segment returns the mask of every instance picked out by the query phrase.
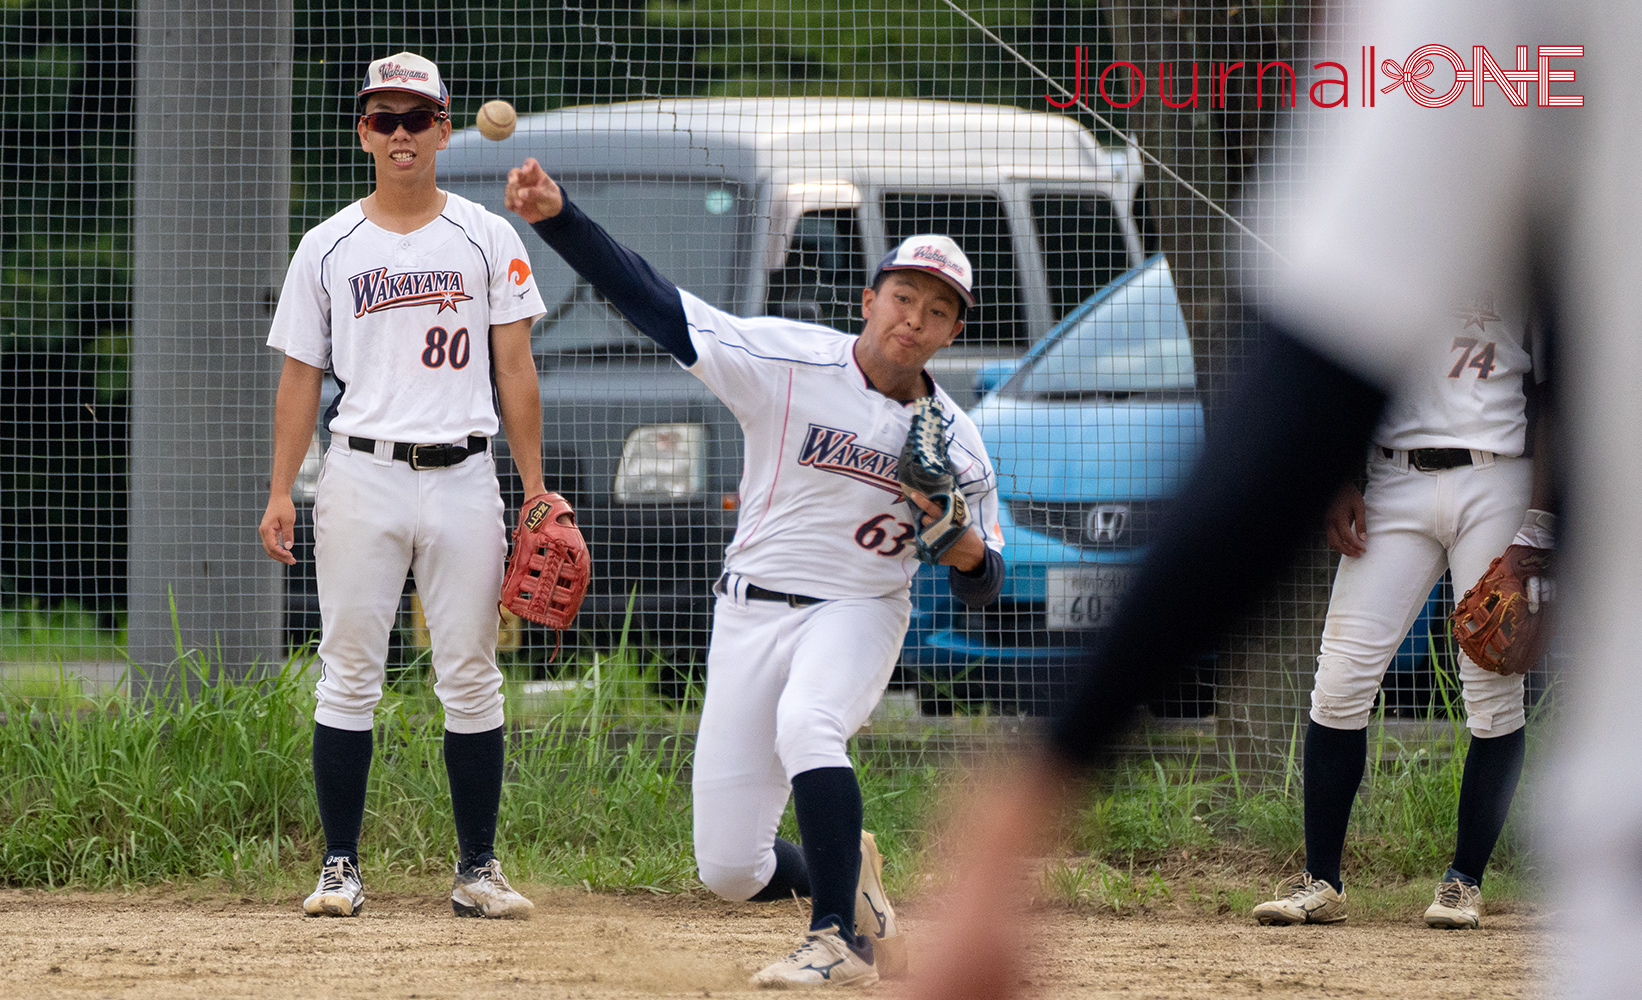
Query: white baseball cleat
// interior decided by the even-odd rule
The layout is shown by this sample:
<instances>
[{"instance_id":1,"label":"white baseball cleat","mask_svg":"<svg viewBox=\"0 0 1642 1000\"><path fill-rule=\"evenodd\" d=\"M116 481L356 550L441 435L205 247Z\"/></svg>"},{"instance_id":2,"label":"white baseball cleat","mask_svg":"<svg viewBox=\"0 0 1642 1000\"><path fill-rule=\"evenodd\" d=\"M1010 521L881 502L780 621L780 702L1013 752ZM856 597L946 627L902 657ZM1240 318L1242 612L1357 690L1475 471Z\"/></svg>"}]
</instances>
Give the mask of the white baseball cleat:
<instances>
[{"instance_id":1,"label":"white baseball cleat","mask_svg":"<svg viewBox=\"0 0 1642 1000\"><path fill-rule=\"evenodd\" d=\"M1346 896L1343 890L1337 892L1327 881L1315 878L1308 872L1303 871L1288 878L1277 887L1277 899L1257 905L1251 913L1262 925L1290 925L1310 923L1331 923L1346 920Z\"/></svg>"},{"instance_id":2,"label":"white baseball cleat","mask_svg":"<svg viewBox=\"0 0 1642 1000\"><path fill-rule=\"evenodd\" d=\"M871 959L871 944L867 943L868 956L864 957L847 943L835 924L829 923L820 929L808 932L803 943L784 958L768 966L751 978L751 985L763 988L784 989L868 985L879 981L879 974Z\"/></svg>"},{"instance_id":3,"label":"white baseball cleat","mask_svg":"<svg viewBox=\"0 0 1642 1000\"><path fill-rule=\"evenodd\" d=\"M529 919L534 909L533 903L511 887L497 859L493 857L484 864L464 868L458 863L451 898L454 913L460 917L480 917L498 919Z\"/></svg>"},{"instance_id":4,"label":"white baseball cleat","mask_svg":"<svg viewBox=\"0 0 1642 1000\"><path fill-rule=\"evenodd\" d=\"M1424 919L1429 927L1446 929L1475 929L1479 927L1483 906L1479 887L1471 885L1458 879L1450 879L1440 883L1436 889L1434 902L1425 910Z\"/></svg>"},{"instance_id":5,"label":"white baseball cleat","mask_svg":"<svg viewBox=\"0 0 1642 1000\"><path fill-rule=\"evenodd\" d=\"M315 891L304 900L303 909L308 916L325 916L348 917L359 915L365 900L361 878L356 863L348 857L328 857L323 865Z\"/></svg>"},{"instance_id":6,"label":"white baseball cleat","mask_svg":"<svg viewBox=\"0 0 1642 1000\"><path fill-rule=\"evenodd\" d=\"M855 931L872 939L874 965L880 977L890 979L905 975L907 968L906 942L898 931L895 915L882 884L883 859L877 848L874 835L864 830L861 836L861 864L856 896Z\"/></svg>"}]
</instances>

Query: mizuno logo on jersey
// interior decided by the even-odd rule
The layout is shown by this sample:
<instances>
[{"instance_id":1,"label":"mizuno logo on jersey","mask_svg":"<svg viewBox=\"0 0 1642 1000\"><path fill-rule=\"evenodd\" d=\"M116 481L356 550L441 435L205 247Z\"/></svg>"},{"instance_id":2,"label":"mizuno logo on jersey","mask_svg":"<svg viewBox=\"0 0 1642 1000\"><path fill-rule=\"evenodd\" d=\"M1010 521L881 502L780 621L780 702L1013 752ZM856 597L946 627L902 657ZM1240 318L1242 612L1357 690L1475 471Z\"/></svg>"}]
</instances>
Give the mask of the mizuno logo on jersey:
<instances>
[{"instance_id":1,"label":"mizuno logo on jersey","mask_svg":"<svg viewBox=\"0 0 1642 1000\"><path fill-rule=\"evenodd\" d=\"M460 271L426 271L389 275L385 267L352 276L349 280L357 317L383 310L431 304L438 304L438 313L448 309L455 310L458 303L469 300L473 297L464 293L463 276Z\"/></svg>"},{"instance_id":2,"label":"mizuno logo on jersey","mask_svg":"<svg viewBox=\"0 0 1642 1000\"><path fill-rule=\"evenodd\" d=\"M897 496L903 491L896 477L898 456L875 450L855 443L856 433L810 424L798 460L799 464L846 476L883 489Z\"/></svg>"}]
</instances>

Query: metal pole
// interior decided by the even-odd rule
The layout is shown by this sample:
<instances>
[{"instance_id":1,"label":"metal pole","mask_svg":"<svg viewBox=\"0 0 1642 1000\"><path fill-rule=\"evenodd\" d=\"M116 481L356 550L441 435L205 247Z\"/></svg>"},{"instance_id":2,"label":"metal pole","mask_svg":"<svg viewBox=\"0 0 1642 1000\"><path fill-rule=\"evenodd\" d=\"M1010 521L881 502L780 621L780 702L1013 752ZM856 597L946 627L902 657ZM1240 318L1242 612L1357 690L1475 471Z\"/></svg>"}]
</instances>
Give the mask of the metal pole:
<instances>
[{"instance_id":1,"label":"metal pole","mask_svg":"<svg viewBox=\"0 0 1642 1000\"><path fill-rule=\"evenodd\" d=\"M263 345L288 257L293 25L292 0L143 0L139 8L134 233L135 314L132 371L129 651L149 677L133 680L133 694L157 694L185 677L178 651L197 650L211 663L239 675L282 658L282 571L262 553L254 532L265 503L271 441L270 408L278 361Z\"/></svg>"}]
</instances>

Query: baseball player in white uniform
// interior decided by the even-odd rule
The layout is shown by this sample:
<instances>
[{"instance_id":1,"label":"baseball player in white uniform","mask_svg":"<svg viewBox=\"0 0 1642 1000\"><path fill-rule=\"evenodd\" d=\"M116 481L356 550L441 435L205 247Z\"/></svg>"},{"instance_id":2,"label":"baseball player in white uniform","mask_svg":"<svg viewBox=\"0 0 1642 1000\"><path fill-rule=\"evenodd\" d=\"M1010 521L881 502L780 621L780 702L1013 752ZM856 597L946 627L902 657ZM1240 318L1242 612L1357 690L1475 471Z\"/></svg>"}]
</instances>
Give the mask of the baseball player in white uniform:
<instances>
[{"instance_id":1,"label":"baseball player in white uniform","mask_svg":"<svg viewBox=\"0 0 1642 1000\"><path fill-rule=\"evenodd\" d=\"M923 370L930 357L955 339L974 300L971 265L946 236L913 236L885 258L863 300L864 330L859 337L784 318L737 318L679 290L582 214L533 159L510 174L506 201L594 287L714 391L737 416L745 435L741 513L719 580L705 698L693 765L694 840L699 874L712 891L735 900L774 900L797 894L812 897L811 928L798 948L753 977L762 986L861 984L898 971L905 957L879 876L882 863L870 835L862 832L862 799L845 746L885 690L909 622L909 582L917 569L913 524L895 474L914 400L933 394L948 417L948 456L977 520L944 558L956 596L974 606L995 600L1003 579L994 472L973 424ZM794 800L802 849L775 836L790 792Z\"/></svg>"},{"instance_id":2,"label":"baseball player in white uniform","mask_svg":"<svg viewBox=\"0 0 1642 1000\"><path fill-rule=\"evenodd\" d=\"M1642 729L1634 721L1642 690L1633 625L1642 597L1642 438L1642 394L1635 391L1642 350L1635 323L1636 269L1642 254L1642 207L1631 182L1642 146L1622 60L1585 57L1642 43L1642 8L1583 0L1432 3L1389 0L1363 8L1372 22L1334 36L1372 39L1382 52L1408 53L1434 42L1501 53L1543 38L1541 82L1526 85L1526 106L1514 106L1491 89L1483 108L1462 99L1441 110L1381 98L1379 107L1331 110L1343 125L1290 184L1273 188L1265 209L1293 225L1263 319L1264 350L1210 435L1199 466L1106 637L1086 661L1080 689L1041 747L963 814L947 924L916 987L919 1000L1013 997L1021 993L1023 862L1040 855L1080 773L1111 760L1130 707L1212 644L1285 569L1373 439L1391 397L1421 394L1439 354L1453 371L1453 330L1432 322L1471 289L1530 289L1551 314L1546 345L1554 344L1558 479L1569 522L1558 553L1557 614L1568 667L1559 696L1566 716L1537 803L1555 912L1580 928L1550 957L1549 995L1629 999L1642 979ZM1325 988L1328 968L1311 963ZM1376 522L1366 514L1370 552Z\"/></svg>"},{"instance_id":3,"label":"baseball player in white uniform","mask_svg":"<svg viewBox=\"0 0 1642 1000\"><path fill-rule=\"evenodd\" d=\"M445 711L445 756L460 851L451 902L458 916L528 917L533 905L510 887L493 852L504 760L502 677L496 664L497 599L506 557L503 506L490 440L504 424L526 496L545 493L540 464L540 398L529 340L530 324L545 312L520 238L506 221L436 185L435 158L449 140L448 94L435 64L407 51L370 63L362 89L357 138L376 163L376 190L306 233L290 265L268 342L286 354L275 408L275 451L269 501L259 532L270 557L292 565L292 486L315 425L324 372L332 370L340 391L325 416L331 435L315 503L315 562L322 623L312 766L327 848L317 888L303 903L307 915L354 916L365 902L357 855L372 748L373 713L381 695L389 638L407 571L413 573L430 630L436 693Z\"/></svg>"},{"instance_id":4,"label":"baseball player in white uniform","mask_svg":"<svg viewBox=\"0 0 1642 1000\"><path fill-rule=\"evenodd\" d=\"M1422 609L1428 592L1447 569L1457 589L1469 588L1511 543L1552 549L1555 517L1547 511L1549 478L1533 474L1546 449L1545 421L1533 419L1545 365L1535 363L1523 313L1492 294L1481 294L1453 311L1428 343L1420 365L1391 400L1370 445L1366 491L1345 486L1327 515L1328 542L1342 554L1324 627L1304 747L1305 870L1284 881L1277 899L1255 906L1253 914L1261 924L1328 923L1346 919L1346 900L1340 869L1350 813L1366 764L1368 726L1376 694L1395 651ZM1524 744L1524 676L1490 672L1456 651L1471 740L1462 781L1455 855L1424 918L1434 928L1476 928L1482 912L1480 885L1521 774Z\"/></svg>"}]
</instances>

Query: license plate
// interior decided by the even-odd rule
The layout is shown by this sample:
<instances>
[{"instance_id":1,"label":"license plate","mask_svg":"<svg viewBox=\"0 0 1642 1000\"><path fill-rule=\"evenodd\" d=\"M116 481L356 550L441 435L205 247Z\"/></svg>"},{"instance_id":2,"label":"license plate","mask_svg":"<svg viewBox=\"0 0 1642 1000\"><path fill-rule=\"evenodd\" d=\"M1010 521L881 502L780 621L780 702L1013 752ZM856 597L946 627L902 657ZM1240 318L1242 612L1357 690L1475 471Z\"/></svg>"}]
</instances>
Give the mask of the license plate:
<instances>
[{"instance_id":1,"label":"license plate","mask_svg":"<svg viewBox=\"0 0 1642 1000\"><path fill-rule=\"evenodd\" d=\"M1088 566L1075 568L1049 567L1046 576L1046 627L1050 630L1074 630L1100 628L1110 625L1119 601L1129 588L1133 577L1133 568L1128 566Z\"/></svg>"}]
</instances>

